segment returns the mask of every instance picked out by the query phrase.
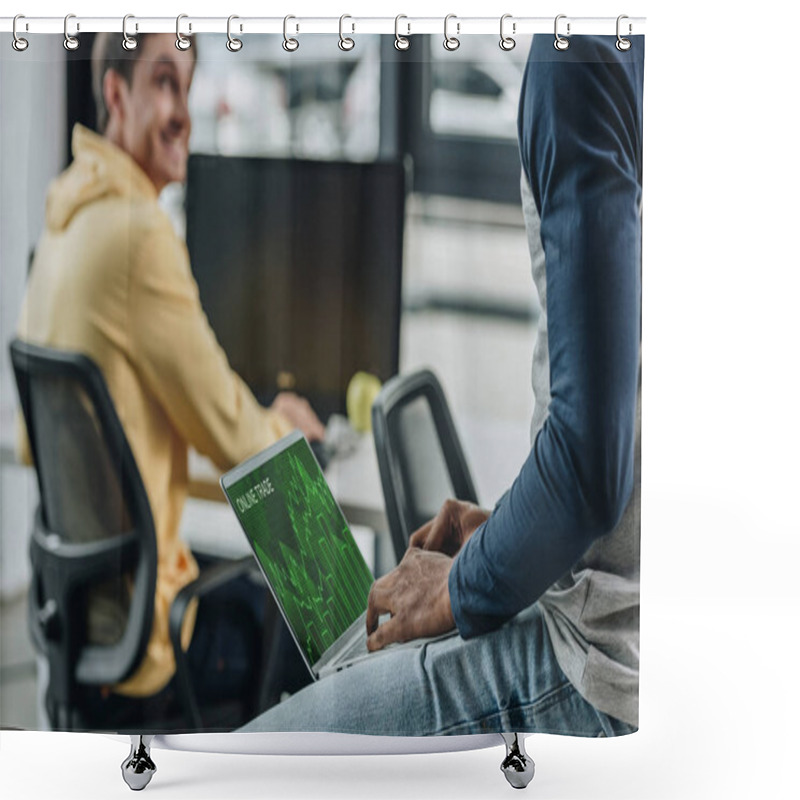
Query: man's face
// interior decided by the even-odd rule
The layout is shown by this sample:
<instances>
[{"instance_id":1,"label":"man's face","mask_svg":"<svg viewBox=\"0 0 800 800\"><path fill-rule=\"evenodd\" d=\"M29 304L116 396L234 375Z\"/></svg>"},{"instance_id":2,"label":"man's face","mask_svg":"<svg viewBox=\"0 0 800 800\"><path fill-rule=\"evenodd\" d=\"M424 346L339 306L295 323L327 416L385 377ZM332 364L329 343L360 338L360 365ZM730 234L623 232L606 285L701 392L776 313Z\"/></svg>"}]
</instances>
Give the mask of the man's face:
<instances>
[{"instance_id":1,"label":"man's face","mask_svg":"<svg viewBox=\"0 0 800 800\"><path fill-rule=\"evenodd\" d=\"M143 49L134 65L130 88L121 80L119 109L121 144L148 176L159 192L167 183L185 180L191 122L188 109L188 95L193 75L195 60L191 50L179 51L175 46L173 34L147 35L140 45Z\"/></svg>"}]
</instances>

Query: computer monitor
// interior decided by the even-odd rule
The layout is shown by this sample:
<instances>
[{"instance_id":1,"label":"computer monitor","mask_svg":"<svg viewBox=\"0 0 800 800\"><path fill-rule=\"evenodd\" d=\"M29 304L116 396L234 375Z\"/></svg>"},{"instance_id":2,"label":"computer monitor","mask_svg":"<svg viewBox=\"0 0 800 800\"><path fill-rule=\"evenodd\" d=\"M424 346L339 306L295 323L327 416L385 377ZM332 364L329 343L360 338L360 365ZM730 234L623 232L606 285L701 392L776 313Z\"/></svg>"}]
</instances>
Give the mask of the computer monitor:
<instances>
[{"instance_id":1,"label":"computer monitor","mask_svg":"<svg viewBox=\"0 0 800 800\"><path fill-rule=\"evenodd\" d=\"M211 325L230 362L262 402L268 403L280 389L290 389L306 396L324 420L333 412L344 412L347 385L355 372L365 370L385 381L398 372L402 255L406 189L405 170L399 162L352 163L283 159L195 155L190 158L187 181L187 244L202 303Z\"/></svg>"}]
</instances>

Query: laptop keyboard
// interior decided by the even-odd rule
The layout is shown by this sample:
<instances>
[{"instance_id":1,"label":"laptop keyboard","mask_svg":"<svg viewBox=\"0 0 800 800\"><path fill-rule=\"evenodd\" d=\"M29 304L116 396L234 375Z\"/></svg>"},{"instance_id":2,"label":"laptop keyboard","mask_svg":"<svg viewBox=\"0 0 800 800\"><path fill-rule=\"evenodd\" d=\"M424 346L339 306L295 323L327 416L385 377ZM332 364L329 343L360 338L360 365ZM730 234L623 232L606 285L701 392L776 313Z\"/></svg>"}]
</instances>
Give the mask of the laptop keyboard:
<instances>
[{"instance_id":1,"label":"laptop keyboard","mask_svg":"<svg viewBox=\"0 0 800 800\"><path fill-rule=\"evenodd\" d=\"M346 661L359 656L367 654L367 636L366 625L362 625L358 634L345 649L342 654L340 660Z\"/></svg>"}]
</instances>

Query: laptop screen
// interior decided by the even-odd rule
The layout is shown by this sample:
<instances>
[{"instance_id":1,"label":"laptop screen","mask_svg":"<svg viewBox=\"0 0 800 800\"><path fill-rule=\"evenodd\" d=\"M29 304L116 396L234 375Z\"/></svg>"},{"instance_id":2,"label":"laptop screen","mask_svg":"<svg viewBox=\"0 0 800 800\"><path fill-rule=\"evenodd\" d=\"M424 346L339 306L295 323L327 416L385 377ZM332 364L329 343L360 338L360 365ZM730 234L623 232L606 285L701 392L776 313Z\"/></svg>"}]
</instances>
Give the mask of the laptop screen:
<instances>
[{"instance_id":1,"label":"laptop screen","mask_svg":"<svg viewBox=\"0 0 800 800\"><path fill-rule=\"evenodd\" d=\"M299 644L313 666L329 646L366 610L368 597L373 578L332 495L320 468L307 442L302 436L290 435L293 440L284 447L279 444L276 452L235 482L225 487L231 504L251 542L276 598Z\"/></svg>"}]
</instances>

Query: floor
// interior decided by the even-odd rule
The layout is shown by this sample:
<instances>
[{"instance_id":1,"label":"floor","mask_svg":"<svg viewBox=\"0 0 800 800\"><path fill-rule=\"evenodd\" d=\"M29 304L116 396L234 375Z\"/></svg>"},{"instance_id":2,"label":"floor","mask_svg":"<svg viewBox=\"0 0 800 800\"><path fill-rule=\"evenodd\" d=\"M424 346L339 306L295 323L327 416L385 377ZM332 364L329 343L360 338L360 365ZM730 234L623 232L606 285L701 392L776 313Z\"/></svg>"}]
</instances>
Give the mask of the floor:
<instances>
[{"instance_id":1,"label":"floor","mask_svg":"<svg viewBox=\"0 0 800 800\"><path fill-rule=\"evenodd\" d=\"M5 727L15 727L29 730L36 728L36 671L35 654L28 635L26 621L26 596L23 594L11 600L0 603L0 726Z\"/></svg>"}]
</instances>

